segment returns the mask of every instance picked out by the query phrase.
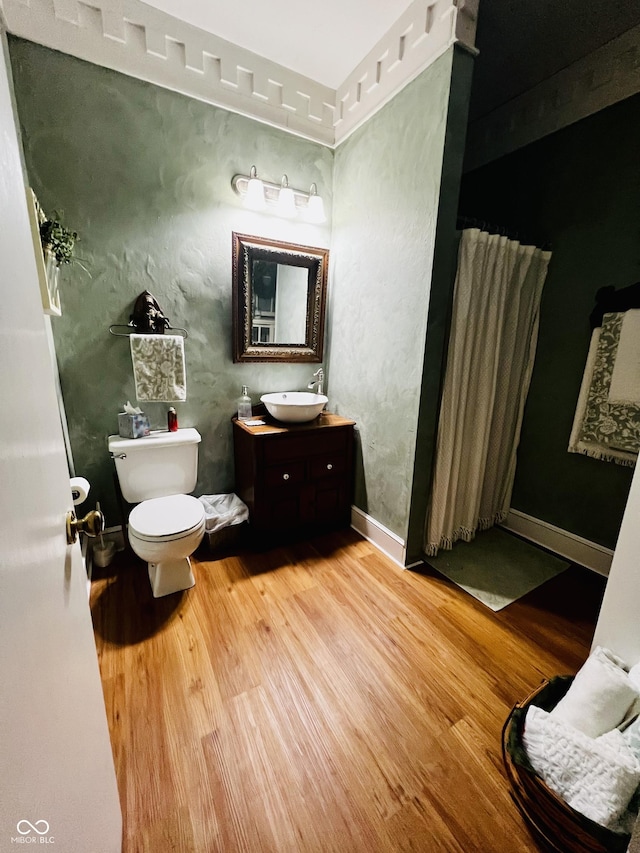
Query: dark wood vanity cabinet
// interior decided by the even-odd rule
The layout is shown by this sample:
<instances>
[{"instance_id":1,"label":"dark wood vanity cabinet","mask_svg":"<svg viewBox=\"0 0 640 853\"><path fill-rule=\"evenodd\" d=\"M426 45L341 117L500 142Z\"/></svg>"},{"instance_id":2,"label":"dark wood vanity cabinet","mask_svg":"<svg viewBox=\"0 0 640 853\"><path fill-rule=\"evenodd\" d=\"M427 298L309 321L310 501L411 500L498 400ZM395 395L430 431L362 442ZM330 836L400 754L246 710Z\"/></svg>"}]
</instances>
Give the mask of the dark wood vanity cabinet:
<instances>
[{"instance_id":1,"label":"dark wood vanity cabinet","mask_svg":"<svg viewBox=\"0 0 640 853\"><path fill-rule=\"evenodd\" d=\"M249 506L251 530L265 534L304 531L349 525L353 491L353 439L354 421L328 413L323 413L309 424L282 424L266 419L265 425L247 426L243 421L233 420L236 493Z\"/></svg>"}]
</instances>

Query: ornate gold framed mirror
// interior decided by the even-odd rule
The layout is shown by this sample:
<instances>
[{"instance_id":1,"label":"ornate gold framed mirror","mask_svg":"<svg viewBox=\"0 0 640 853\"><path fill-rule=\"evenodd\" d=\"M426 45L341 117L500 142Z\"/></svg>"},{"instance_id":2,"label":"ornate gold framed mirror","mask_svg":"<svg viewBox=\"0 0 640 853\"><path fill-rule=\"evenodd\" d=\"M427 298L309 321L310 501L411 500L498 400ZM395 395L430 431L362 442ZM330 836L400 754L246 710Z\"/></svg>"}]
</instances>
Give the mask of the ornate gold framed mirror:
<instances>
[{"instance_id":1,"label":"ornate gold framed mirror","mask_svg":"<svg viewBox=\"0 0 640 853\"><path fill-rule=\"evenodd\" d=\"M329 250L272 240L233 232L233 362L321 362L323 354L325 309Z\"/></svg>"}]
</instances>

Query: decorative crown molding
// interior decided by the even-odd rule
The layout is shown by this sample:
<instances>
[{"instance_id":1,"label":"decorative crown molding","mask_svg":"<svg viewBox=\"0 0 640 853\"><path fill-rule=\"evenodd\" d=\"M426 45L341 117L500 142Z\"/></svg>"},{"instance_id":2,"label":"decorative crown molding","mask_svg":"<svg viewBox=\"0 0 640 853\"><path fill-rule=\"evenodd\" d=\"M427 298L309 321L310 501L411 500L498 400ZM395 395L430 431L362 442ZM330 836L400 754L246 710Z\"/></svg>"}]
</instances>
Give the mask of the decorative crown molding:
<instances>
[{"instance_id":1,"label":"decorative crown molding","mask_svg":"<svg viewBox=\"0 0 640 853\"><path fill-rule=\"evenodd\" d=\"M468 172L599 111L640 91L640 26L636 26L509 102L469 125L464 171Z\"/></svg>"},{"instance_id":2,"label":"decorative crown molding","mask_svg":"<svg viewBox=\"0 0 640 853\"><path fill-rule=\"evenodd\" d=\"M475 35L475 0L422 0L416 0L337 91L171 16L139 0L3 0L8 32L57 50L250 117L331 147L345 138L456 41L469 42Z\"/></svg>"},{"instance_id":3,"label":"decorative crown molding","mask_svg":"<svg viewBox=\"0 0 640 853\"><path fill-rule=\"evenodd\" d=\"M329 145L334 142L333 121L335 94L333 90L216 36L205 32L137 0L5 0L8 28L13 34L97 64L257 119Z\"/></svg>"},{"instance_id":4,"label":"decorative crown molding","mask_svg":"<svg viewBox=\"0 0 640 853\"><path fill-rule=\"evenodd\" d=\"M416 0L412 4L347 78L336 92L336 144L340 143L452 45L456 40L456 27L457 9L452 0Z\"/></svg>"}]
</instances>

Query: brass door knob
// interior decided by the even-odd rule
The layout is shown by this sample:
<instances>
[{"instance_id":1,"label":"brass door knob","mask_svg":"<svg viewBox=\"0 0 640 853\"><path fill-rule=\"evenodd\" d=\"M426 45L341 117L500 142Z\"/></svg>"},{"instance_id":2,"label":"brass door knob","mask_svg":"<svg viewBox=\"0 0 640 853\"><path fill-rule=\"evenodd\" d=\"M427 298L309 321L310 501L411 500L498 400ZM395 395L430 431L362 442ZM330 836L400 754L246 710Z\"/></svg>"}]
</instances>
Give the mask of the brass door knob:
<instances>
[{"instance_id":1,"label":"brass door knob","mask_svg":"<svg viewBox=\"0 0 640 853\"><path fill-rule=\"evenodd\" d=\"M103 513L99 510L95 510L89 511L82 519L77 519L74 511L70 510L67 514L66 519L66 524L67 540L68 544L72 544L76 541L78 533L82 532L91 537L97 536L104 531L105 521Z\"/></svg>"}]
</instances>

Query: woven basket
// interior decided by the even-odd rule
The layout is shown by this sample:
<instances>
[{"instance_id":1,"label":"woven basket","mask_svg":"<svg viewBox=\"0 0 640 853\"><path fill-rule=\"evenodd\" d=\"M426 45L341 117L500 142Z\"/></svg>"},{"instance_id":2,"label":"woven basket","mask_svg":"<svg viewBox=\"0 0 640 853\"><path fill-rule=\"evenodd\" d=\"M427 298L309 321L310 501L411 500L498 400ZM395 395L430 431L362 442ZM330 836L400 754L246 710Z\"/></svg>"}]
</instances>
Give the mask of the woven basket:
<instances>
[{"instance_id":1,"label":"woven basket","mask_svg":"<svg viewBox=\"0 0 640 853\"><path fill-rule=\"evenodd\" d=\"M553 853L626 853L630 836L615 833L595 823L574 810L547 786L535 772L528 759L522 741L525 717L529 705L533 704L547 711L551 711L568 690L573 680L571 676L561 676L544 682L523 702L515 705L505 723L502 733L502 748L504 765L511 785L511 796L532 832L544 849Z\"/></svg>"}]
</instances>

